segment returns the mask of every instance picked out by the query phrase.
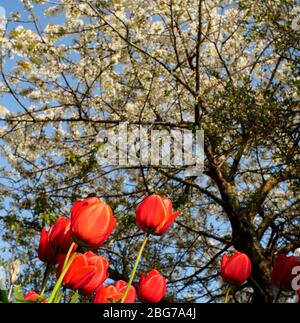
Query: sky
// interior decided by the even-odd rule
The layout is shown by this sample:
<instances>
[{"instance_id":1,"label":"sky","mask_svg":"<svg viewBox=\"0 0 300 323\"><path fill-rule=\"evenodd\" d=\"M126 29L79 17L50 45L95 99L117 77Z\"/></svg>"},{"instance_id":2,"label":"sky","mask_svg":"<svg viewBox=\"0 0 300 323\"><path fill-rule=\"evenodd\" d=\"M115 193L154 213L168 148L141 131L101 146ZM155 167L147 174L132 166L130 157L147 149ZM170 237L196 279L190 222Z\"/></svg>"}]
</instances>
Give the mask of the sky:
<instances>
[{"instance_id":1,"label":"sky","mask_svg":"<svg viewBox=\"0 0 300 323\"><path fill-rule=\"evenodd\" d=\"M20 0L0 0L0 6L5 7L3 8L7 11L5 12L17 11L22 9L22 4Z\"/></svg>"},{"instance_id":2,"label":"sky","mask_svg":"<svg viewBox=\"0 0 300 323\"><path fill-rule=\"evenodd\" d=\"M6 20L8 18L10 13L19 11L22 15L22 19L26 19L28 14L25 14L21 0L0 0L0 18L3 18L5 16ZM4 96L0 97L0 104L7 108L10 112L18 111L18 106L14 100L9 94ZM8 69L13 66L14 60L14 56L10 59L6 60L5 64L5 68ZM7 169L9 168L8 164L0 155L0 167L4 167ZM0 286L4 276L4 272L0 265ZM2 240L0 234L0 253L4 252L3 251L4 244ZM7 182L4 178L0 178L0 184L12 184ZM15 23L12 23L9 29L17 27ZM6 200L4 204L4 208L8 206L8 201ZM0 208L0 216L4 214L2 213ZM1 26L2 19L0 19L0 28ZM0 121L0 128L3 124ZM0 138L0 140L0 146L2 143Z\"/></svg>"}]
</instances>

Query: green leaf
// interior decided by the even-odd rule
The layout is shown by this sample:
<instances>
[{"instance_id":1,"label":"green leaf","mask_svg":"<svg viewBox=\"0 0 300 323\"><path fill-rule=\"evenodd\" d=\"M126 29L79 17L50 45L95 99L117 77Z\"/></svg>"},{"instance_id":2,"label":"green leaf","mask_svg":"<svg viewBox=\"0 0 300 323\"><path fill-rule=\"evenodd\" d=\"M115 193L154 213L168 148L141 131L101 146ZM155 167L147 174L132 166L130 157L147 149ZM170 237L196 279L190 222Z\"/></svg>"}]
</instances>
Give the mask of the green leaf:
<instances>
[{"instance_id":1,"label":"green leaf","mask_svg":"<svg viewBox=\"0 0 300 323\"><path fill-rule=\"evenodd\" d=\"M15 285L13 290L14 292L14 300L17 302L23 302L24 300L24 296L23 291L20 285Z\"/></svg>"},{"instance_id":2,"label":"green leaf","mask_svg":"<svg viewBox=\"0 0 300 323\"><path fill-rule=\"evenodd\" d=\"M53 302L55 303L59 303L63 295L64 291L63 290L59 290L56 295Z\"/></svg>"},{"instance_id":3,"label":"green leaf","mask_svg":"<svg viewBox=\"0 0 300 323\"><path fill-rule=\"evenodd\" d=\"M6 290L0 290L0 302L3 303L9 303L9 302Z\"/></svg>"},{"instance_id":4,"label":"green leaf","mask_svg":"<svg viewBox=\"0 0 300 323\"><path fill-rule=\"evenodd\" d=\"M17 303L39 303L39 300L32 301L32 300L17 299L16 302Z\"/></svg>"},{"instance_id":5,"label":"green leaf","mask_svg":"<svg viewBox=\"0 0 300 323\"><path fill-rule=\"evenodd\" d=\"M70 302L71 303L79 303L79 294L77 289L72 296Z\"/></svg>"}]
</instances>

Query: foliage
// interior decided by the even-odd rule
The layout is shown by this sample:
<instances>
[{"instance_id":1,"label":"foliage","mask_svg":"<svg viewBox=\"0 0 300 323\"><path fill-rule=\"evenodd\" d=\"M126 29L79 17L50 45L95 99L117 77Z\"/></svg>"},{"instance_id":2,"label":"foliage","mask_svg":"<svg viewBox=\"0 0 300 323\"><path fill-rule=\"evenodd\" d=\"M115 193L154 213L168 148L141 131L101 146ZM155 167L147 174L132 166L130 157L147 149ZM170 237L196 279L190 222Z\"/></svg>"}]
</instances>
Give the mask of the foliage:
<instances>
[{"instance_id":1,"label":"foliage","mask_svg":"<svg viewBox=\"0 0 300 323\"><path fill-rule=\"evenodd\" d=\"M160 269L169 281L168 290L176 301L218 302L224 298L225 288L218 280L220 255L232 246L250 256L254 267L253 278L245 288L236 292L236 298L245 301L272 301L270 271L277 251L292 252L300 246L299 219L299 35L292 27L296 1L170 0L166 1L100 0L77 1L73 0L43 1L23 1L26 11L20 19L12 17L0 37L1 65L0 91L6 104L0 107L0 156L6 161L0 171L0 195L3 200L0 222L5 257L20 258L26 270L21 279L31 288L42 269L36 258L37 236L42 226L52 224L59 215L67 213L72 201L96 194L112 206L119 223L114 236L99 250L112 263L111 278L128 280L135 249L140 237L135 225L134 208L150 192L168 195L181 212L176 228L161 239L151 242L141 264L141 271L150 265ZM155 128L170 127L189 129L199 127L205 131L205 172L196 178L185 178L180 170L155 167L106 167L97 163L95 155L98 148L96 138L101 129L116 127L120 121L151 125ZM44 18L34 13L38 10L44 10Z\"/></svg>"}]
</instances>

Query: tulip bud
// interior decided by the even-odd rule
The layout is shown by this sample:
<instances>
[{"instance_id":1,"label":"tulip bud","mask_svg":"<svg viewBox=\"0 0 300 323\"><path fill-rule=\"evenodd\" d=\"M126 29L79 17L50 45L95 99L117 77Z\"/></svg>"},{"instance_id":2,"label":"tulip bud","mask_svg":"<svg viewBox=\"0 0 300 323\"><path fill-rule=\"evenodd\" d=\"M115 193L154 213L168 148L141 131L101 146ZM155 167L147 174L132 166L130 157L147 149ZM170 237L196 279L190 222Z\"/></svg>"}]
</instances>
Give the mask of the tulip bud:
<instances>
[{"instance_id":1,"label":"tulip bud","mask_svg":"<svg viewBox=\"0 0 300 323\"><path fill-rule=\"evenodd\" d=\"M252 268L250 259L247 255L239 252L237 252L231 257L229 257L225 254L223 255L221 265L221 275L224 281L230 283L237 284L235 285L240 285L242 284L250 277L251 273L251 268Z\"/></svg>"},{"instance_id":2,"label":"tulip bud","mask_svg":"<svg viewBox=\"0 0 300 323\"><path fill-rule=\"evenodd\" d=\"M83 254L77 254L71 264L64 277L62 285L69 288L74 290L78 290L84 295L89 295L95 291L108 277L108 269L109 265L107 260L104 257L95 255L93 252L89 251ZM65 261L65 256L60 255L58 260L57 279L60 275Z\"/></svg>"},{"instance_id":3,"label":"tulip bud","mask_svg":"<svg viewBox=\"0 0 300 323\"><path fill-rule=\"evenodd\" d=\"M95 197L91 197L84 200L80 200L75 202L71 210L71 233L72 239L76 242L81 246L93 249L97 249L101 245L102 245L111 233L114 228L116 224L116 219L114 218L112 210L109 205L105 204Z\"/></svg>"},{"instance_id":4,"label":"tulip bud","mask_svg":"<svg viewBox=\"0 0 300 323\"><path fill-rule=\"evenodd\" d=\"M168 198L153 194L144 199L137 207L136 212L136 222L139 227L144 231L156 235L161 235L165 233L169 228L179 214L179 210L173 213L172 208L172 201Z\"/></svg>"},{"instance_id":5,"label":"tulip bud","mask_svg":"<svg viewBox=\"0 0 300 323\"><path fill-rule=\"evenodd\" d=\"M34 291L32 290L27 293L26 294L23 299L26 300L30 301L34 301L38 300L41 296L37 293ZM42 303L48 303L48 300L44 299L44 300L40 302Z\"/></svg>"},{"instance_id":6,"label":"tulip bud","mask_svg":"<svg viewBox=\"0 0 300 323\"><path fill-rule=\"evenodd\" d=\"M24 300L36 301L40 296L39 294L32 290L30 291L24 296Z\"/></svg>"},{"instance_id":7,"label":"tulip bud","mask_svg":"<svg viewBox=\"0 0 300 323\"><path fill-rule=\"evenodd\" d=\"M120 302L125 292L127 287L127 283L125 281L119 280L120 281L116 281L114 285L110 285L106 286L102 285L96 290L95 297L93 302L96 303L115 303ZM125 300L125 303L134 303L136 299L136 291L134 287L135 286L131 286Z\"/></svg>"},{"instance_id":8,"label":"tulip bud","mask_svg":"<svg viewBox=\"0 0 300 323\"><path fill-rule=\"evenodd\" d=\"M151 270L149 274L147 275L142 274L140 278L140 280L138 288L138 295L139 299L145 302L153 303L157 303L161 301L161 300L164 296L166 292L166 282L165 278L161 275L159 271L155 270Z\"/></svg>"}]
</instances>

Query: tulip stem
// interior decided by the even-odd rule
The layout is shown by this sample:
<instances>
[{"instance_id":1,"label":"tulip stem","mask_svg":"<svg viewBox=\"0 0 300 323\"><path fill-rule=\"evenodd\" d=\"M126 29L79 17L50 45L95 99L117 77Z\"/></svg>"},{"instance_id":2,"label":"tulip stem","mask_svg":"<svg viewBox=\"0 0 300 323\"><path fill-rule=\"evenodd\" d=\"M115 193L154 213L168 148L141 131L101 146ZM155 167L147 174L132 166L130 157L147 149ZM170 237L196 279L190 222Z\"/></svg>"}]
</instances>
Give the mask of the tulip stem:
<instances>
[{"instance_id":1,"label":"tulip stem","mask_svg":"<svg viewBox=\"0 0 300 323\"><path fill-rule=\"evenodd\" d=\"M76 251L71 257L63 269L57 281L49 298L49 299L48 303L52 303L54 300L57 293L60 288L61 284L66 273L70 266L77 254ZM72 247L71 245L70 250Z\"/></svg>"},{"instance_id":2,"label":"tulip stem","mask_svg":"<svg viewBox=\"0 0 300 323\"><path fill-rule=\"evenodd\" d=\"M72 242L72 243L69 249L65 259L64 261L63 268L64 269L69 259L71 253L74 248L75 244L75 242Z\"/></svg>"},{"instance_id":3,"label":"tulip stem","mask_svg":"<svg viewBox=\"0 0 300 323\"><path fill-rule=\"evenodd\" d=\"M125 301L131 286L134 278L135 276L136 271L140 260L145 247L149 239L149 234L150 236L149 232L145 237L141 247L138 254L132 271L131 276L124 294L121 300L121 303L124 303Z\"/></svg>"},{"instance_id":4,"label":"tulip stem","mask_svg":"<svg viewBox=\"0 0 300 323\"><path fill-rule=\"evenodd\" d=\"M44 275L43 279L42 286L40 294L40 296L41 298L44 294L46 287L49 276L51 272L51 264L47 263L46 269Z\"/></svg>"},{"instance_id":5,"label":"tulip stem","mask_svg":"<svg viewBox=\"0 0 300 323\"><path fill-rule=\"evenodd\" d=\"M231 291L231 287L229 286L227 290L224 303L228 303L229 299L229 296Z\"/></svg>"},{"instance_id":6,"label":"tulip stem","mask_svg":"<svg viewBox=\"0 0 300 323\"><path fill-rule=\"evenodd\" d=\"M58 292L57 293L54 299L53 303L59 303L61 301L62 297L65 292L66 288L64 287L63 286L63 290Z\"/></svg>"}]
</instances>

